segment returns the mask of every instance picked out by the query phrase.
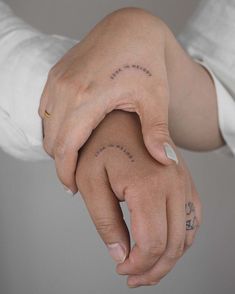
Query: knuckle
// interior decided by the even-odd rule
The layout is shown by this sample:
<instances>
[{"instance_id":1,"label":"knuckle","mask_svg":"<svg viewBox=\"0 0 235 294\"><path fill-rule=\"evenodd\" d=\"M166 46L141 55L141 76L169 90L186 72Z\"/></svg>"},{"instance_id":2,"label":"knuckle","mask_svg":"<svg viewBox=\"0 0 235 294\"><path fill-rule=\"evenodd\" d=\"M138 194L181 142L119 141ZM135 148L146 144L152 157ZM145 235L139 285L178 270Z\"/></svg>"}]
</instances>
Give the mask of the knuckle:
<instances>
[{"instance_id":1,"label":"knuckle","mask_svg":"<svg viewBox=\"0 0 235 294\"><path fill-rule=\"evenodd\" d=\"M100 218L95 220L95 226L97 231L103 236L107 236L113 233L114 230L116 226L116 221L114 219L110 219Z\"/></svg>"},{"instance_id":2,"label":"knuckle","mask_svg":"<svg viewBox=\"0 0 235 294\"><path fill-rule=\"evenodd\" d=\"M67 87L72 88L70 87L74 88L75 87L75 82L73 78L72 80L72 78L67 75L69 74L64 73L64 74L59 77L58 76L57 82L57 86L60 88L66 88L64 87L69 88ZM78 81L76 84L77 85L78 85Z\"/></svg>"},{"instance_id":3,"label":"knuckle","mask_svg":"<svg viewBox=\"0 0 235 294\"><path fill-rule=\"evenodd\" d=\"M149 256L153 256L154 257L160 256L164 253L165 249L165 242L161 241L157 241L159 242L155 244L151 244L143 246L143 251L145 251Z\"/></svg>"},{"instance_id":4,"label":"knuckle","mask_svg":"<svg viewBox=\"0 0 235 294\"><path fill-rule=\"evenodd\" d=\"M98 172L93 170L93 166L91 164L88 168L85 160L84 163L80 165L79 163L76 172L76 181L77 187L79 191L82 195L84 200L88 200L89 197L90 201L97 200L97 187L98 189L104 185L105 185L105 182L102 182L99 177L101 176L96 174Z\"/></svg>"},{"instance_id":5,"label":"knuckle","mask_svg":"<svg viewBox=\"0 0 235 294\"><path fill-rule=\"evenodd\" d=\"M158 173L152 172L151 170L151 173L144 176L143 175L142 179L140 183L139 178L132 177L130 181L131 183L132 184L125 185L125 179L122 181L123 185L122 186L123 190L122 196L123 194L124 198L128 203L128 207L130 208L141 209L143 213L145 207L147 208L146 202L147 198L150 202L151 201L152 190L159 191L159 187L161 184ZM162 197L164 196L160 196L158 197ZM145 197L142 196L145 195Z\"/></svg>"},{"instance_id":6,"label":"knuckle","mask_svg":"<svg viewBox=\"0 0 235 294\"><path fill-rule=\"evenodd\" d=\"M166 253L166 256L168 260L173 261L178 259L183 255L184 249L184 243L181 243L181 244L168 250Z\"/></svg>"},{"instance_id":7,"label":"knuckle","mask_svg":"<svg viewBox=\"0 0 235 294\"><path fill-rule=\"evenodd\" d=\"M80 93L85 94L91 87L91 83L90 83L83 81L80 80L79 77L75 76L68 72L65 72L57 78L56 85L59 89L67 89L71 92L78 94Z\"/></svg>"}]
</instances>

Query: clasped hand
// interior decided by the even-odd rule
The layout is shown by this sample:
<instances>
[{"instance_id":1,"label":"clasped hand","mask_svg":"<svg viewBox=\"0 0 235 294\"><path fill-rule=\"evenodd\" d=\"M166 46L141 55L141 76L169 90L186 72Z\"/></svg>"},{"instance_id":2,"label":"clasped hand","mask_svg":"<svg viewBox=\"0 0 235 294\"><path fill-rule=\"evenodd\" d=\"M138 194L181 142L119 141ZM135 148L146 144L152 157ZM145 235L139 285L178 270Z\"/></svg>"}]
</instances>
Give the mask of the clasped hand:
<instances>
[{"instance_id":1,"label":"clasped hand","mask_svg":"<svg viewBox=\"0 0 235 294\"><path fill-rule=\"evenodd\" d=\"M170 271L177 261L192 243L201 220L201 207L199 198L188 172L178 151L179 163L169 166L164 166L153 159L149 154L144 144L139 121L137 116L120 111L115 111L108 115L95 131L80 153L76 174L76 182L97 230L113 257L118 263L116 271L120 274L129 275L128 285L132 287L156 284ZM125 201L130 212L131 232L135 244L131 249L130 236L118 202Z\"/></svg>"},{"instance_id":2,"label":"clasped hand","mask_svg":"<svg viewBox=\"0 0 235 294\"><path fill-rule=\"evenodd\" d=\"M113 13L102 20L83 40L70 50L51 70L43 92L39 110L39 114L43 120L44 134L44 149L55 161L57 174L62 183L75 194L79 189L96 227L111 254L118 263L117 272L128 276L128 285L133 287L141 285L151 285L156 283L171 270L175 263L192 243L201 220L201 208L199 198L183 160L169 135L168 124L169 98L169 85L168 76L179 75L175 71L175 60L187 60L166 25L159 19L139 9L128 8ZM131 227L129 232L124 220L119 202L125 200L130 213ZM45 110L51 114L50 118L44 118ZM130 241L131 234L135 243L132 249ZM170 81L174 86L178 83Z\"/></svg>"}]
</instances>

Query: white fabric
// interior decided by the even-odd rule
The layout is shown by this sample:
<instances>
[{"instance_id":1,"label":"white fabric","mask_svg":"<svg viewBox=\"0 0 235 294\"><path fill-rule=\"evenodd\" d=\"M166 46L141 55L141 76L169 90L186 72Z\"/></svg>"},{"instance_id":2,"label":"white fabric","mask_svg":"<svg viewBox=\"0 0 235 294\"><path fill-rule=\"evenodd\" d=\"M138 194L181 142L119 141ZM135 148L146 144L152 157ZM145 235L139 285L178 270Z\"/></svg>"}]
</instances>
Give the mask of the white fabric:
<instances>
[{"instance_id":1,"label":"white fabric","mask_svg":"<svg viewBox=\"0 0 235 294\"><path fill-rule=\"evenodd\" d=\"M41 119L38 114L39 101L50 69L78 40L73 40L59 35L46 35L36 30L14 15L9 7L0 0L0 147L9 154L19 159L36 161L44 159L48 160L52 159L44 150L42 144L42 128ZM220 129L231 150L235 153L235 104L234 100L235 94L235 8L235 2L230 0L204 0L201 4L178 39L193 58L204 65L211 73L215 83L218 99Z\"/></svg>"},{"instance_id":2,"label":"white fabric","mask_svg":"<svg viewBox=\"0 0 235 294\"><path fill-rule=\"evenodd\" d=\"M177 37L179 41L193 59L203 65L210 73L214 81L215 87L216 87L220 129L230 151L231 152L224 151L228 154L235 155L235 0L202 0L197 9L189 20L181 34Z\"/></svg>"},{"instance_id":3,"label":"white fabric","mask_svg":"<svg viewBox=\"0 0 235 294\"><path fill-rule=\"evenodd\" d=\"M40 99L50 68L78 41L56 35L47 35L40 32L30 26L13 14L11 9L4 3L0 1L0 147L9 154L17 158L24 160L40 160L44 159L48 160L52 159L44 150L42 144L43 139L42 124L41 118L38 114L38 110Z\"/></svg>"}]
</instances>

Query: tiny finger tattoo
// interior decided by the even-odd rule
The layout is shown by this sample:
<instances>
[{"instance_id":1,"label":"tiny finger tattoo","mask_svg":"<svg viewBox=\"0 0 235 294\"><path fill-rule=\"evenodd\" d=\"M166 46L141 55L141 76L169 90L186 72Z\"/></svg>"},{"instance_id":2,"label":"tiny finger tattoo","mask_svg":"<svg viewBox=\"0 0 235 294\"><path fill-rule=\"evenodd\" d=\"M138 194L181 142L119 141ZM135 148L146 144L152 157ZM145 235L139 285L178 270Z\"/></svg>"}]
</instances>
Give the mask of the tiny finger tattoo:
<instances>
[{"instance_id":1,"label":"tiny finger tattoo","mask_svg":"<svg viewBox=\"0 0 235 294\"><path fill-rule=\"evenodd\" d=\"M195 214L195 207L193 203L194 202L188 202L185 204L185 208L186 216L191 218L189 219L187 219L186 222L186 230L194 230L196 226L196 216L191 217L192 214Z\"/></svg>"},{"instance_id":2,"label":"tiny finger tattoo","mask_svg":"<svg viewBox=\"0 0 235 294\"><path fill-rule=\"evenodd\" d=\"M196 216L193 217L193 218L186 221L186 230L194 230L196 226Z\"/></svg>"},{"instance_id":3,"label":"tiny finger tattoo","mask_svg":"<svg viewBox=\"0 0 235 294\"><path fill-rule=\"evenodd\" d=\"M194 202L187 202L185 205L186 216L187 215L191 215L192 212L195 212L195 207L193 203Z\"/></svg>"}]
</instances>

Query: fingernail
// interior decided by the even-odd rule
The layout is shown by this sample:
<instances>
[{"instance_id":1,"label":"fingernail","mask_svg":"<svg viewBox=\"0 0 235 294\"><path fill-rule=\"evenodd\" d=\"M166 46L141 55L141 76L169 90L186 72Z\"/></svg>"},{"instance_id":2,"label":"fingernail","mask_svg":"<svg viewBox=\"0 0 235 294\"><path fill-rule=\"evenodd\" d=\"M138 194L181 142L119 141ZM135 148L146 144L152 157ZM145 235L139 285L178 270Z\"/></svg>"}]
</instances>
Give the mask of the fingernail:
<instances>
[{"instance_id":1,"label":"fingernail","mask_svg":"<svg viewBox=\"0 0 235 294\"><path fill-rule=\"evenodd\" d=\"M71 195L75 195L74 194L69 188L64 185L63 184L64 189L66 192L67 193Z\"/></svg>"},{"instance_id":2,"label":"fingernail","mask_svg":"<svg viewBox=\"0 0 235 294\"><path fill-rule=\"evenodd\" d=\"M107 246L109 253L114 260L115 261L118 263L122 263L125 259L126 257L126 253L124 248L118 243L111 243L113 244L108 244Z\"/></svg>"},{"instance_id":3,"label":"fingernail","mask_svg":"<svg viewBox=\"0 0 235 294\"><path fill-rule=\"evenodd\" d=\"M167 144L169 143L164 143L164 147L166 155L168 158L176 162L177 165L178 163L178 159L176 154L174 150L171 145Z\"/></svg>"}]
</instances>

